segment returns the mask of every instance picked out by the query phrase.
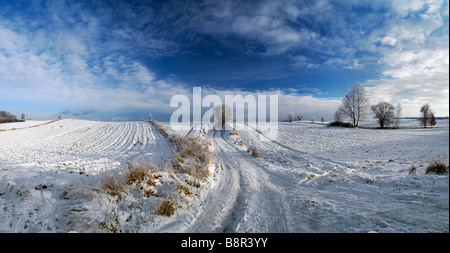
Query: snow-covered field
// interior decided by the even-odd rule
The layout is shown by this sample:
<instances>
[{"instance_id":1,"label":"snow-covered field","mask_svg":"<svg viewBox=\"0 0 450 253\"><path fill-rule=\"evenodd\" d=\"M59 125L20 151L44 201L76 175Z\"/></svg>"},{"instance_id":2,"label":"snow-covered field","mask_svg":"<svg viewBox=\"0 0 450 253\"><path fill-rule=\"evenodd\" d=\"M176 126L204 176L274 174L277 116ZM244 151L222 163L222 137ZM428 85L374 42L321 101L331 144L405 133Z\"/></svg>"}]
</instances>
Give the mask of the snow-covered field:
<instances>
[{"instance_id":1,"label":"snow-covered field","mask_svg":"<svg viewBox=\"0 0 450 253\"><path fill-rule=\"evenodd\" d=\"M4 123L0 124L0 130L7 130L12 129L25 128L35 126L42 124L44 124L49 122L51 121L40 121L32 120L28 120L24 122L20 122Z\"/></svg>"},{"instance_id":2,"label":"snow-covered field","mask_svg":"<svg viewBox=\"0 0 450 253\"><path fill-rule=\"evenodd\" d=\"M127 162L147 160L155 164L162 164L173 156L173 145L149 122L102 122L65 119L33 127L30 122L16 123L0 132L0 232L106 232L119 230L125 232L376 232L449 232L449 174L425 173L425 169L432 160L437 158L449 164L449 120L438 120L437 128L365 129L347 129L303 122L279 123L278 139L272 141L252 128L232 136L229 132L183 131L182 135L198 135L211 141L215 162L210 167L211 177L202 181L192 196L183 196L175 190L187 177L170 171L161 171L155 184L161 196L142 196L136 191L129 191L119 199L102 190L101 181L106 176L117 175L127 170ZM180 205L175 214L169 217L153 214L162 199L173 199ZM247 151L248 146L255 147L264 158L253 157ZM409 175L409 169L414 163L416 171Z\"/></svg>"}]
</instances>

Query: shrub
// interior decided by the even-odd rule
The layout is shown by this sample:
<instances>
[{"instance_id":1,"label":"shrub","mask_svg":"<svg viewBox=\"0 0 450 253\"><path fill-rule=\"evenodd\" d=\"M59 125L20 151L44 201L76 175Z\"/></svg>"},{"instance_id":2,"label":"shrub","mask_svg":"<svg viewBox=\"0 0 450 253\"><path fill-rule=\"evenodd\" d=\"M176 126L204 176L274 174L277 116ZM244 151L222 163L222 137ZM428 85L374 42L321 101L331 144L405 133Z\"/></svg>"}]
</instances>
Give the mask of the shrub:
<instances>
[{"instance_id":1,"label":"shrub","mask_svg":"<svg viewBox=\"0 0 450 253\"><path fill-rule=\"evenodd\" d=\"M434 172L440 174L446 173L449 166L437 159L435 160L433 160L426 169L425 174L429 173L430 172Z\"/></svg>"},{"instance_id":2,"label":"shrub","mask_svg":"<svg viewBox=\"0 0 450 253\"><path fill-rule=\"evenodd\" d=\"M436 125L436 119L434 115L434 113L431 114L430 122L430 126L432 127Z\"/></svg>"},{"instance_id":3,"label":"shrub","mask_svg":"<svg viewBox=\"0 0 450 253\"><path fill-rule=\"evenodd\" d=\"M19 120L18 120L16 116L6 111L0 111L0 123L17 122L21 121Z\"/></svg>"},{"instance_id":4,"label":"shrub","mask_svg":"<svg viewBox=\"0 0 450 253\"><path fill-rule=\"evenodd\" d=\"M341 127L354 128L354 125L350 123L346 122L335 121L330 123L326 126L337 126Z\"/></svg>"}]
</instances>

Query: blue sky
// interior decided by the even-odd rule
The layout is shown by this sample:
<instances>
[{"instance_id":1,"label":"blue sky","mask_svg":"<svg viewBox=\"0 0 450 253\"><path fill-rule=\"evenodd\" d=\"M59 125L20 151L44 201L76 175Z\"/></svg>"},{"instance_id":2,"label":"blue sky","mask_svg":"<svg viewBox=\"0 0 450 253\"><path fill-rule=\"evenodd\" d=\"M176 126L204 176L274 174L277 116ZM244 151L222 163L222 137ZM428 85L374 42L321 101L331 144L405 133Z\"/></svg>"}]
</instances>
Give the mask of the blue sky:
<instances>
[{"instance_id":1,"label":"blue sky","mask_svg":"<svg viewBox=\"0 0 450 253\"><path fill-rule=\"evenodd\" d=\"M372 104L382 101L403 104L403 116L418 116L421 104L429 103L438 116L449 116L449 29L448 0L363 1L350 0L344 1L321 0L313 1L288 0L283 1L207 1L0 1L0 109L19 115L23 112L30 119L53 119L60 113L64 117L103 120L134 120L145 118L150 113L160 120L167 120L175 108L169 106L171 97L178 94L191 95L193 86L202 86L203 95L212 94L222 95L275 94L279 96L279 116L281 121L291 112L299 116L331 119L343 96L355 82L363 83Z\"/></svg>"}]
</instances>

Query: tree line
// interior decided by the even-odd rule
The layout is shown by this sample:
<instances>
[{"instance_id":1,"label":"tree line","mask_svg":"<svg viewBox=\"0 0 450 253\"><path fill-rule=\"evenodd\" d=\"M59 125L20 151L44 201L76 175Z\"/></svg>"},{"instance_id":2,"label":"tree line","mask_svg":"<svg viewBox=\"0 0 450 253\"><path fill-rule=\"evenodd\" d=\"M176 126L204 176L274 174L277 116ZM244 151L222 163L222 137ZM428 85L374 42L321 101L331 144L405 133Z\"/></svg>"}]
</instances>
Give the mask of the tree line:
<instances>
[{"instance_id":1,"label":"tree line","mask_svg":"<svg viewBox=\"0 0 450 253\"><path fill-rule=\"evenodd\" d=\"M355 83L342 100L341 104L337 109L334 115L334 121L329 124L331 126L358 127L359 123L366 118L370 113L377 121L380 128L391 127L389 126L399 127L399 121L401 116L402 106L400 103L394 105L388 102L380 102L374 105L370 105L366 93L362 84L357 82ZM425 128L427 125L432 126L436 125L436 118L429 104L427 103L420 108L420 116L418 119L421 125ZM294 120L294 116L292 112L288 114L288 121L291 122ZM350 120L350 122L344 122L345 118ZM299 122L303 117L298 117ZM321 119L322 123L324 122L323 116ZM314 119L310 120L313 122Z\"/></svg>"},{"instance_id":2,"label":"tree line","mask_svg":"<svg viewBox=\"0 0 450 253\"><path fill-rule=\"evenodd\" d=\"M20 120L14 115L6 111L2 110L1 112L0 110L0 123L18 122L22 122L25 121L25 114L22 113L21 115L21 119Z\"/></svg>"},{"instance_id":3,"label":"tree line","mask_svg":"<svg viewBox=\"0 0 450 253\"><path fill-rule=\"evenodd\" d=\"M364 88L361 83L355 83L346 95L342 101L342 103L338 108L335 114L335 122L342 122L342 118L346 117L350 118L352 126L357 127L360 121L366 118L369 113L371 113L378 123L381 129L390 126L398 127L402 109L400 102L395 106L388 102L379 102L378 104L370 106ZM436 125L436 118L428 103L421 107L419 121L424 128L428 125L432 126Z\"/></svg>"}]
</instances>

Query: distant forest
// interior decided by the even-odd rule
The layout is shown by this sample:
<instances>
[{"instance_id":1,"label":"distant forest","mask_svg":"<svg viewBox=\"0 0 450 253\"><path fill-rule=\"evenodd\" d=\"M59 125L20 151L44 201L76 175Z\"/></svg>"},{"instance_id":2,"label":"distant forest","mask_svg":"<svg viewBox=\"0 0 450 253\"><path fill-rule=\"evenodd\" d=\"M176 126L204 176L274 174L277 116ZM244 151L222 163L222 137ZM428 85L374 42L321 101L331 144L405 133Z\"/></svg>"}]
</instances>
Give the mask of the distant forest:
<instances>
[{"instance_id":1,"label":"distant forest","mask_svg":"<svg viewBox=\"0 0 450 253\"><path fill-rule=\"evenodd\" d=\"M0 123L15 122L21 122L25 121L25 116L23 113L20 120L14 115L6 111L0 111Z\"/></svg>"}]
</instances>

